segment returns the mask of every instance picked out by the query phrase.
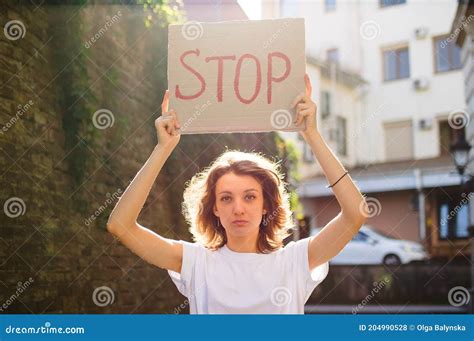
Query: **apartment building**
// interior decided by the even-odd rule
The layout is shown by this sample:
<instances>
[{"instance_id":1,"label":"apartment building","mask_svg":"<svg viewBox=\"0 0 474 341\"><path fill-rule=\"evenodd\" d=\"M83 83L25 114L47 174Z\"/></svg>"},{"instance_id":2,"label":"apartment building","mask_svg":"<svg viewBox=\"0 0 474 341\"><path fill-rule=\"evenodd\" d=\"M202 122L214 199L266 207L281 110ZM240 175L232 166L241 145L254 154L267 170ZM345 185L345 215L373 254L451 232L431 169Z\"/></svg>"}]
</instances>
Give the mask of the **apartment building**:
<instances>
[{"instance_id":1,"label":"apartment building","mask_svg":"<svg viewBox=\"0 0 474 341\"><path fill-rule=\"evenodd\" d=\"M306 1L262 0L262 18L293 17L304 17L306 24L307 69L313 81L313 98L317 101L319 109L318 123L321 131L331 148L338 156L368 199L371 210L368 223L386 233L400 238L424 242L432 256L450 257L469 253L467 228L469 224L468 207L462 206L452 221L444 214L457 204L461 198L460 179L452 162L449 147L458 132L447 119L455 113L466 109L460 48L448 38L457 7L456 0L430 2L413 0L347 1L336 0ZM284 137L294 141L302 153L302 179L298 191L305 210L306 222L311 228L322 227L336 215L340 209L321 169L302 140L295 134L285 133Z\"/></svg>"}]
</instances>

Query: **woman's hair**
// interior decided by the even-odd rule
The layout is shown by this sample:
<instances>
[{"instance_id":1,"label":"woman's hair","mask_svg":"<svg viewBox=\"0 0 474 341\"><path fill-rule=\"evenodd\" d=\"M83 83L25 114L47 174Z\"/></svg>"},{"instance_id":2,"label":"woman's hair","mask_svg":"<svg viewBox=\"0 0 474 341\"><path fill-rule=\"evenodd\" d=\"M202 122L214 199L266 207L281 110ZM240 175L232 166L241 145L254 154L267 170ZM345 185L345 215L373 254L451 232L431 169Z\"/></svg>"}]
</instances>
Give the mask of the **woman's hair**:
<instances>
[{"instance_id":1,"label":"woman's hair","mask_svg":"<svg viewBox=\"0 0 474 341\"><path fill-rule=\"evenodd\" d=\"M289 196L286 190L279 164L271 161L259 154L236 151L226 151L221 155L208 167L193 177L188 183L184 192L183 211L186 220L190 226L190 230L195 241L212 250L216 250L225 245L227 241L226 233L213 211L216 201L215 189L218 179L228 173L251 176L259 182L262 187L264 207L266 212L260 225L257 247L260 253L268 253L283 247L283 240L290 235L290 231L294 226L291 215L289 200Z\"/></svg>"}]
</instances>

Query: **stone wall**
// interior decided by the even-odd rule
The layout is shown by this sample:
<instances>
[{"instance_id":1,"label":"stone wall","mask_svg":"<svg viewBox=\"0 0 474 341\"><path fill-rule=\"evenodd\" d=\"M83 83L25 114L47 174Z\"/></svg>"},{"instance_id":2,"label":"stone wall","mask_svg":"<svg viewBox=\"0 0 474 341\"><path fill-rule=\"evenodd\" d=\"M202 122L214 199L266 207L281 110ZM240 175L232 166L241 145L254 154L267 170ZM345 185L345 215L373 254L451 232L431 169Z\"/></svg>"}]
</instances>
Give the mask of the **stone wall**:
<instances>
[{"instance_id":1,"label":"stone wall","mask_svg":"<svg viewBox=\"0 0 474 341\"><path fill-rule=\"evenodd\" d=\"M162 313L187 312L186 304L175 310L185 302L164 270L149 265L134 255L106 232L105 224L117 198L146 160L156 143L154 120L159 116L162 94L166 87L167 25L160 16L149 29L144 25L145 13L142 6L32 6L9 5L2 3L0 7L0 21L3 27L18 19L20 34L11 31L0 36L0 179L1 183L0 202L3 207L0 217L0 311L8 313ZM143 209L139 222L166 237L190 240L181 212L182 193L185 181L228 147L260 151L270 155L284 155L285 145L275 143L275 134L184 136L159 176Z\"/></svg>"}]
</instances>

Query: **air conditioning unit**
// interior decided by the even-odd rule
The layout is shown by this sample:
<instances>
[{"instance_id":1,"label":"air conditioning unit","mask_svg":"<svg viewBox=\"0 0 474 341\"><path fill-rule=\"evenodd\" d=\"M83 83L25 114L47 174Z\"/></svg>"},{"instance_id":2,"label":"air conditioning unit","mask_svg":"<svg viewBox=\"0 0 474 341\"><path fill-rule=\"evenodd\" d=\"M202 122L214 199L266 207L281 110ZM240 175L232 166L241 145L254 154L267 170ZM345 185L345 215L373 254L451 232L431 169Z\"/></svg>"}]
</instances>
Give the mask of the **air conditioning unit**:
<instances>
[{"instance_id":1,"label":"air conditioning unit","mask_svg":"<svg viewBox=\"0 0 474 341\"><path fill-rule=\"evenodd\" d=\"M428 89L430 84L428 79L424 78L418 78L413 81L413 85L415 90L420 91L426 90Z\"/></svg>"},{"instance_id":2,"label":"air conditioning unit","mask_svg":"<svg viewBox=\"0 0 474 341\"><path fill-rule=\"evenodd\" d=\"M428 28L426 27L420 27L415 29L415 35L416 39L425 39L428 34Z\"/></svg>"},{"instance_id":3,"label":"air conditioning unit","mask_svg":"<svg viewBox=\"0 0 474 341\"><path fill-rule=\"evenodd\" d=\"M418 122L418 126L419 130L429 130L432 128L433 124L433 120L430 118L426 118L424 119L420 119Z\"/></svg>"}]
</instances>

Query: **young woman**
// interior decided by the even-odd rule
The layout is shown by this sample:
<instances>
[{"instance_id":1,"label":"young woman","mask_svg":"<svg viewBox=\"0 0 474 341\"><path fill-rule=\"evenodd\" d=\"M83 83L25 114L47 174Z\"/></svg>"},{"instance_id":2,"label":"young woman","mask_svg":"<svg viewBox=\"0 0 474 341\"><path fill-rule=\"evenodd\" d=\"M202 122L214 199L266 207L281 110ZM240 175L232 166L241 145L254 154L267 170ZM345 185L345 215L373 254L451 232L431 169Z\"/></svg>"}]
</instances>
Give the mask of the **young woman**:
<instances>
[{"instance_id":1,"label":"young woman","mask_svg":"<svg viewBox=\"0 0 474 341\"><path fill-rule=\"evenodd\" d=\"M158 143L148 160L127 188L111 214L107 226L109 231L116 236L135 253L150 263L167 270L180 292L188 298L191 313L203 314L214 313L252 313L303 314L305 303L317 285L323 281L328 272L328 261L339 253L357 232L366 219L368 210L364 198L339 161L326 144L318 130L316 118L317 106L311 99L311 83L305 75L306 93L298 95L293 104L296 109L296 125L306 121L306 129L300 133L309 145L322 168L341 207L340 213L324 227L318 235L290 243L283 247L283 241L292 227L288 198L278 166L259 154L234 151L224 153L207 169L193 178L184 193L183 210L195 242L178 241L164 238L137 223L137 218L154 182L166 160L179 142L179 119L173 110L168 111L168 93L166 93L162 105L162 116L155 121L158 137Z\"/></svg>"}]
</instances>

